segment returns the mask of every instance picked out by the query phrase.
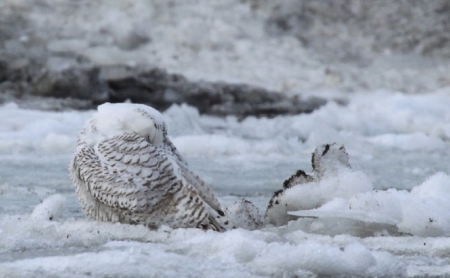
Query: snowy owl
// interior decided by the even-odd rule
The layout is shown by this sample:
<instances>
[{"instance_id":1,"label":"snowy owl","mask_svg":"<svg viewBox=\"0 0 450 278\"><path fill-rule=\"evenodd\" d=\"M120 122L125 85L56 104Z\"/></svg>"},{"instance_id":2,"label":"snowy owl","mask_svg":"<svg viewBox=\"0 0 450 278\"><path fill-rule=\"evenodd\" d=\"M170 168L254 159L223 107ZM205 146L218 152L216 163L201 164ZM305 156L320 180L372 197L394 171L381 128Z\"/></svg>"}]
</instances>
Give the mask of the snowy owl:
<instances>
[{"instance_id":1,"label":"snowy owl","mask_svg":"<svg viewBox=\"0 0 450 278\"><path fill-rule=\"evenodd\" d=\"M79 134L76 148L69 167L71 178L75 186L79 202L86 215L94 220L146 225L151 228L167 225L173 228L180 227L210 229L217 231L223 231L231 228L228 220L213 192L201 179L188 169L187 163L168 138L166 125L161 114L151 107L140 104L114 104L106 103L98 107L98 112L86 122Z\"/></svg>"},{"instance_id":2,"label":"snowy owl","mask_svg":"<svg viewBox=\"0 0 450 278\"><path fill-rule=\"evenodd\" d=\"M288 211L292 211L299 210L298 205L296 201L287 196L286 192L290 191L290 189L303 184L320 181L325 175L335 175L343 168L350 169L349 158L344 146L340 146L335 143L333 144L326 144L317 148L312 155L311 161L313 169L313 173L310 175L306 174L303 170L299 170L283 183L283 188L275 192L269 203L265 216L265 220L266 224L271 224L277 226L286 224L291 220L298 219L294 216L288 215Z\"/></svg>"}]
</instances>

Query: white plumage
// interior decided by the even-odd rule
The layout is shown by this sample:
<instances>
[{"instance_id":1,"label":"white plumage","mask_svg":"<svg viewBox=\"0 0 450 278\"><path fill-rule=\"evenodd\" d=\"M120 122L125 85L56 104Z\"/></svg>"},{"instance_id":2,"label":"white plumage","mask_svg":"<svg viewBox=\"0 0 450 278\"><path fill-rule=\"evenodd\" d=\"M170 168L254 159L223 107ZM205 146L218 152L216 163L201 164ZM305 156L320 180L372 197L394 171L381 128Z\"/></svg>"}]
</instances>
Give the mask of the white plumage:
<instances>
[{"instance_id":1,"label":"white plumage","mask_svg":"<svg viewBox=\"0 0 450 278\"><path fill-rule=\"evenodd\" d=\"M96 220L137 224L141 224L154 228L164 224L174 228L183 227L187 228L192 227L222 231L231 226L212 190L197 176L190 171L186 162L168 138L166 126L161 114L149 106L137 104L107 104L99 105L97 114L86 122L80 133L75 151L69 167L71 179L75 185L80 204L87 216Z\"/></svg>"}]
</instances>

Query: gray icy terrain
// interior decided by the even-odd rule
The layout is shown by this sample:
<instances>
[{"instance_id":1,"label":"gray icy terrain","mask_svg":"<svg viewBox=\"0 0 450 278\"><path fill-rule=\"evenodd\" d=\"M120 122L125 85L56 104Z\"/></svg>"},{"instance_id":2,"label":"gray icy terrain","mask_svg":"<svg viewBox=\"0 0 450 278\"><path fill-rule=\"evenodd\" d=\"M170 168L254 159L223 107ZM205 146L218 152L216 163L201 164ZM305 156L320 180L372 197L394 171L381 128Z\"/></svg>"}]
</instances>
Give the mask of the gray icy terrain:
<instances>
[{"instance_id":1,"label":"gray icy terrain","mask_svg":"<svg viewBox=\"0 0 450 278\"><path fill-rule=\"evenodd\" d=\"M269 116L310 112L324 104L332 91L351 92L383 90L411 93L427 93L449 85L450 31L450 4L446 1L364 1L360 0L312 1L223 0L219 1L96 1L4 0L0 5L0 102L19 99L22 107L59 110L69 107L77 109L92 108L105 101L120 102L126 100L150 104L163 111L173 103L187 103L197 107L201 113L244 116L251 115ZM340 96L337 101L345 104L345 97ZM45 103L38 100L46 96Z\"/></svg>"}]
</instances>

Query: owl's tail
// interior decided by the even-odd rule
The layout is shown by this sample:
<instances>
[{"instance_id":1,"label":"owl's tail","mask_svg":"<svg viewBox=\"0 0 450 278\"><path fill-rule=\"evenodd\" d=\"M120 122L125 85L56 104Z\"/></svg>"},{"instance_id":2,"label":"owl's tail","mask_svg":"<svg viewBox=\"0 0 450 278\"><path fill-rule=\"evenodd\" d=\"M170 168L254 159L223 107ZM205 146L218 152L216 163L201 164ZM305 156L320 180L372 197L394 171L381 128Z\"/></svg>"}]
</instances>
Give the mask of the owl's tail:
<instances>
[{"instance_id":1,"label":"owl's tail","mask_svg":"<svg viewBox=\"0 0 450 278\"><path fill-rule=\"evenodd\" d=\"M219 232L223 232L236 228L230 221L227 215L221 210L215 210L211 209L207 218L199 224L199 228L206 230L213 230Z\"/></svg>"}]
</instances>

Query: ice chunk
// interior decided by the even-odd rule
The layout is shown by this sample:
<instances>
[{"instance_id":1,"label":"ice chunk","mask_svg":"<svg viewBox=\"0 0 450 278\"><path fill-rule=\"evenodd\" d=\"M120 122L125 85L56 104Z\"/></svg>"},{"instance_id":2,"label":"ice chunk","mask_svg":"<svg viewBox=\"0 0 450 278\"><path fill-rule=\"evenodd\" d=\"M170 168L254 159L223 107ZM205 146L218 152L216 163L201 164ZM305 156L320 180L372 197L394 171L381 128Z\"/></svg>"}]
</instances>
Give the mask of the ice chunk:
<instances>
[{"instance_id":1,"label":"ice chunk","mask_svg":"<svg viewBox=\"0 0 450 278\"><path fill-rule=\"evenodd\" d=\"M66 198L59 194L55 194L48 197L44 200L37 206L35 208L30 216L30 219L35 220L56 220L61 217L62 213L63 206Z\"/></svg>"},{"instance_id":2,"label":"ice chunk","mask_svg":"<svg viewBox=\"0 0 450 278\"><path fill-rule=\"evenodd\" d=\"M0 106L0 151L5 152L37 151L64 152L71 152L76 142L76 135L82 124L92 112L76 112L72 111L64 112L49 112L21 109L14 102L6 105Z\"/></svg>"},{"instance_id":3,"label":"ice chunk","mask_svg":"<svg viewBox=\"0 0 450 278\"><path fill-rule=\"evenodd\" d=\"M312 161L313 171L312 175L308 175L300 170L290 178L284 182L284 189L277 191L272 198L266 211L265 222L277 226L282 225L296 218L286 213L289 211L312 209L317 208L330 201L336 198L341 198L348 199L358 193L372 190L372 184L367 176L362 171L354 171L350 169L349 159L344 147L336 144L326 144L317 148L312 155Z\"/></svg>"},{"instance_id":4,"label":"ice chunk","mask_svg":"<svg viewBox=\"0 0 450 278\"><path fill-rule=\"evenodd\" d=\"M203 134L205 133L200 125L200 116L198 111L196 108L189 106L185 104L177 105L179 104L174 104L163 113L168 127L170 127L168 130L168 134L171 136L189 135L196 134Z\"/></svg>"},{"instance_id":5,"label":"ice chunk","mask_svg":"<svg viewBox=\"0 0 450 278\"><path fill-rule=\"evenodd\" d=\"M396 222L395 220L388 216L372 212L349 210L351 211L329 211L325 210L325 211L317 209L307 210L302 211L288 212L288 214L303 217L326 218L346 218L360 221L376 223L387 224L395 224Z\"/></svg>"},{"instance_id":6,"label":"ice chunk","mask_svg":"<svg viewBox=\"0 0 450 278\"><path fill-rule=\"evenodd\" d=\"M236 227L250 230L254 230L262 227L263 221L262 216L258 208L249 201L243 198L240 199L233 204L227 207L225 213L227 214L228 218L233 224Z\"/></svg>"},{"instance_id":7,"label":"ice chunk","mask_svg":"<svg viewBox=\"0 0 450 278\"><path fill-rule=\"evenodd\" d=\"M406 200L402 204L403 217L401 221L398 225L401 230L419 236L450 236L450 175L443 173L438 173L432 176L419 186L412 189Z\"/></svg>"},{"instance_id":8,"label":"ice chunk","mask_svg":"<svg viewBox=\"0 0 450 278\"><path fill-rule=\"evenodd\" d=\"M450 205L448 201L450 197L450 178L447 174L441 173L437 173L420 185L414 188L410 192L403 190L390 189L386 191L373 191L356 194L344 202L337 202L334 200L324 204L317 209L311 210L302 210L289 212L290 215L294 215L302 217L315 217L320 219L341 218L349 219L367 223L375 223L396 226L400 233L410 234L418 236L450 236ZM379 226L380 231L389 226ZM353 225L358 225L358 223L353 223Z\"/></svg>"}]
</instances>

